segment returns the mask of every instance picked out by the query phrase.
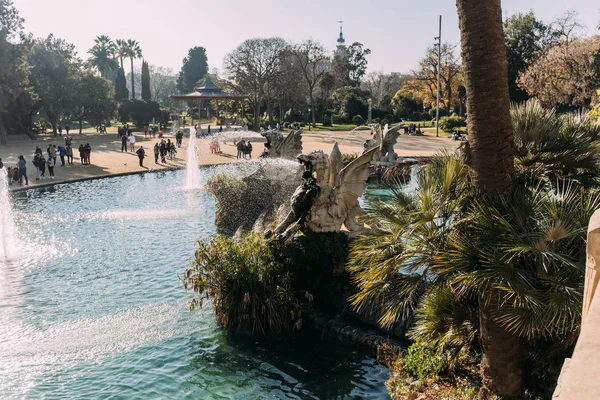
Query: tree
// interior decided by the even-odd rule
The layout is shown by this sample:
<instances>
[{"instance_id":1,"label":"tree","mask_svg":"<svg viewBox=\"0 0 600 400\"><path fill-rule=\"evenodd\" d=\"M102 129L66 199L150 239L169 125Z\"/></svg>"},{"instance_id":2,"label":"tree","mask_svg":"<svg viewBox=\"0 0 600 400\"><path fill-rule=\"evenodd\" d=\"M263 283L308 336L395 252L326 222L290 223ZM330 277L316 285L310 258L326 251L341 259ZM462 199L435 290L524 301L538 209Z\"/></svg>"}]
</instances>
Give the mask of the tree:
<instances>
[{"instance_id":1,"label":"tree","mask_svg":"<svg viewBox=\"0 0 600 400\"><path fill-rule=\"evenodd\" d=\"M150 89L152 96L152 98L162 106L170 105L173 101L169 97L177 92L176 83L177 78L175 73L172 69L159 66L151 65L149 66L150 82Z\"/></svg>"},{"instance_id":2,"label":"tree","mask_svg":"<svg viewBox=\"0 0 600 400\"><path fill-rule=\"evenodd\" d=\"M113 58L117 50L117 48L113 41L106 35L96 36L94 40L94 45L88 52L92 56L88 59L87 64L97 69L101 77L107 79L110 72L118 69L118 64Z\"/></svg>"},{"instance_id":3,"label":"tree","mask_svg":"<svg viewBox=\"0 0 600 400\"><path fill-rule=\"evenodd\" d=\"M143 100L148 101L152 100L151 99L150 82L150 75L149 68L147 62L144 61L142 64L141 81L142 90L142 94L141 95Z\"/></svg>"},{"instance_id":4,"label":"tree","mask_svg":"<svg viewBox=\"0 0 600 400\"><path fill-rule=\"evenodd\" d=\"M596 91L600 85L600 75L598 70L600 49L600 36L595 36L588 39L575 38L569 42L564 40L548 49L542 56L523 73L519 77L518 82L519 86L527 91L529 95L534 96L541 101L545 107L554 107L565 105L571 107L590 107L592 101L596 96Z\"/></svg>"},{"instance_id":5,"label":"tree","mask_svg":"<svg viewBox=\"0 0 600 400\"><path fill-rule=\"evenodd\" d=\"M131 96L133 100L135 97L135 83L134 70L133 59L142 57L142 52L138 42L129 38L126 43L125 52L125 56L130 58L131 68Z\"/></svg>"},{"instance_id":6,"label":"tree","mask_svg":"<svg viewBox=\"0 0 600 400\"><path fill-rule=\"evenodd\" d=\"M429 47L427 50L427 55L420 61L418 69L411 72L412 79L405 81L402 86L402 90L408 92L413 92L414 96L420 98L427 107L431 108L436 106L437 90L438 56L438 52L436 47ZM451 113L454 103L454 95L457 91L463 80L461 66L455 55L456 50L456 46L448 43L443 43L441 47L440 94L440 107L445 108Z\"/></svg>"},{"instance_id":7,"label":"tree","mask_svg":"<svg viewBox=\"0 0 600 400\"><path fill-rule=\"evenodd\" d=\"M72 100L71 115L79 124L79 133L82 134L82 125L84 120L96 124L110 118L114 112L115 108L114 96L112 86L109 81L103 78L95 76L88 72L83 72L78 74L73 85Z\"/></svg>"},{"instance_id":8,"label":"tree","mask_svg":"<svg viewBox=\"0 0 600 400\"><path fill-rule=\"evenodd\" d=\"M314 101L314 90L327 70L326 65L328 58L325 48L322 44L309 39L300 44L294 46L292 52L293 55L300 67L308 87L309 99L311 111L312 125L316 127L316 113Z\"/></svg>"},{"instance_id":9,"label":"tree","mask_svg":"<svg viewBox=\"0 0 600 400\"><path fill-rule=\"evenodd\" d=\"M534 12L531 11L525 14L517 13L508 18L504 23L505 42L507 53L509 94L511 101L519 102L529 99L527 93L519 87L517 82L519 75L535 62L540 55L550 46L555 39L556 35L555 31L548 25L536 18Z\"/></svg>"},{"instance_id":10,"label":"tree","mask_svg":"<svg viewBox=\"0 0 600 400\"><path fill-rule=\"evenodd\" d=\"M514 170L514 146L510 114L509 110L510 106L506 52L503 30L501 0L491 0L483 3L476 0L457 0L457 6L461 39L461 50L467 95L469 145L470 149L469 172L472 184L476 190L493 197L499 193L506 193L511 189ZM523 368L521 358L519 338L507 330L494 319L493 314L500 306L496 292L480 290L479 317L482 353L481 374L484 391L502 398L520 398L523 393Z\"/></svg>"},{"instance_id":11,"label":"tree","mask_svg":"<svg viewBox=\"0 0 600 400\"><path fill-rule=\"evenodd\" d=\"M61 39L56 38L51 34L45 39L38 39L34 41L27 61L31 67L30 80L33 88L39 97L41 106L53 128L53 132L56 132L57 123L62 114L70 108L75 76L79 70L81 63L76 57L74 46Z\"/></svg>"},{"instance_id":12,"label":"tree","mask_svg":"<svg viewBox=\"0 0 600 400\"><path fill-rule=\"evenodd\" d=\"M127 53L128 45L127 41L122 39L117 39L116 42L116 51L115 55L119 58L119 62L120 68L124 69L123 58L127 57Z\"/></svg>"},{"instance_id":13,"label":"tree","mask_svg":"<svg viewBox=\"0 0 600 400\"><path fill-rule=\"evenodd\" d=\"M0 144L7 144L8 140L7 133L10 118L15 116L10 111L10 106L14 104L19 99L32 99L32 94L29 87L28 76L29 72L24 60L23 53L23 46L19 46L10 42L17 35L22 31L23 19L19 17L18 12L13 6L11 1L1 1L0 4Z\"/></svg>"},{"instance_id":14,"label":"tree","mask_svg":"<svg viewBox=\"0 0 600 400\"><path fill-rule=\"evenodd\" d=\"M340 55L336 55L334 58L334 69L337 69L341 79L346 84L351 85L356 87L360 86L360 81L366 72L368 62L366 56L371 53L371 49L364 49L362 43L356 42L347 48L346 54Z\"/></svg>"},{"instance_id":15,"label":"tree","mask_svg":"<svg viewBox=\"0 0 600 400\"><path fill-rule=\"evenodd\" d=\"M115 80L115 100L120 101L128 99L129 95L129 92L127 88L125 74L123 68L119 68L117 72L117 76Z\"/></svg>"},{"instance_id":16,"label":"tree","mask_svg":"<svg viewBox=\"0 0 600 400\"><path fill-rule=\"evenodd\" d=\"M423 113L423 104L421 100L413 96L409 93L399 90L392 99L391 102L392 110L394 111L395 115L401 118L410 118L410 120L415 120L409 117L415 113Z\"/></svg>"},{"instance_id":17,"label":"tree","mask_svg":"<svg viewBox=\"0 0 600 400\"><path fill-rule=\"evenodd\" d=\"M198 46L188 50L188 56L183 59L183 64L177 80L177 88L181 94L189 93L192 92L198 81L205 77L208 72L208 66L206 52L206 48Z\"/></svg>"},{"instance_id":18,"label":"tree","mask_svg":"<svg viewBox=\"0 0 600 400\"><path fill-rule=\"evenodd\" d=\"M236 86L241 91L249 94L249 102L254 110L253 129L258 130L260 122L260 108L262 100L264 99L268 84L273 82L274 78L281 73L281 56L288 48L288 43L282 38L274 37L276 38L258 38L246 40L226 56L224 62L226 70Z\"/></svg>"}]
</instances>

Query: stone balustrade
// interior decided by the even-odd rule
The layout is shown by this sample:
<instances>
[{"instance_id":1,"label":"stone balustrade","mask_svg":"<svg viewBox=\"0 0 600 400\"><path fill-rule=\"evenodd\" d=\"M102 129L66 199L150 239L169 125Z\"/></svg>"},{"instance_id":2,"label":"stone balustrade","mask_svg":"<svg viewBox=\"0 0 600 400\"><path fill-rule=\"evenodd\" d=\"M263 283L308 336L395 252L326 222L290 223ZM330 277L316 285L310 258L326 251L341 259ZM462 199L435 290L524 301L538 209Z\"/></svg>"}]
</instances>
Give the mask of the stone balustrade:
<instances>
[{"instance_id":1,"label":"stone balustrade","mask_svg":"<svg viewBox=\"0 0 600 400\"><path fill-rule=\"evenodd\" d=\"M586 270L582 317L582 328L572 358L565 360L553 397L554 400L590 399L600 399L600 335L596 334L600 332L600 295L596 295L598 284L600 280L600 209L593 214L588 227Z\"/></svg>"}]
</instances>

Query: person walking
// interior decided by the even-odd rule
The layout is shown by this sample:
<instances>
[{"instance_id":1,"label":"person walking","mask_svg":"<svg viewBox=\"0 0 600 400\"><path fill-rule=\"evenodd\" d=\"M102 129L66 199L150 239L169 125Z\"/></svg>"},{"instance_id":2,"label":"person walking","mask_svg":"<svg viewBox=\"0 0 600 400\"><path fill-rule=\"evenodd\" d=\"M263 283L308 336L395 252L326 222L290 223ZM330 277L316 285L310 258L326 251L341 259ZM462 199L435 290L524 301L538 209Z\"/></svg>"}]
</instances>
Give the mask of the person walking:
<instances>
[{"instance_id":1,"label":"person walking","mask_svg":"<svg viewBox=\"0 0 600 400\"><path fill-rule=\"evenodd\" d=\"M73 164L73 150L70 144L66 146L65 150L65 154L67 158L67 162L69 166L72 166Z\"/></svg>"},{"instance_id":2,"label":"person walking","mask_svg":"<svg viewBox=\"0 0 600 400\"><path fill-rule=\"evenodd\" d=\"M67 136L69 135L70 127L67 123L67 125L65 127L66 134Z\"/></svg>"},{"instance_id":3,"label":"person walking","mask_svg":"<svg viewBox=\"0 0 600 400\"><path fill-rule=\"evenodd\" d=\"M148 125L144 125L144 136L146 137L148 133Z\"/></svg>"},{"instance_id":4,"label":"person walking","mask_svg":"<svg viewBox=\"0 0 600 400\"><path fill-rule=\"evenodd\" d=\"M139 163L140 167L144 167L143 162L143 161L145 157L145 151L142 145L136 152L136 155L137 153L139 159Z\"/></svg>"},{"instance_id":5,"label":"person walking","mask_svg":"<svg viewBox=\"0 0 600 400\"><path fill-rule=\"evenodd\" d=\"M23 179L24 177L26 183L24 184L28 185L28 180L27 173L26 162L23 155L20 155L18 159L18 163L17 164L19 172L19 184L22 185L23 183Z\"/></svg>"},{"instance_id":6,"label":"person walking","mask_svg":"<svg viewBox=\"0 0 600 400\"><path fill-rule=\"evenodd\" d=\"M127 146L128 138L126 134L123 134L121 138L122 145L121 150L121 152L127 152Z\"/></svg>"},{"instance_id":7,"label":"person walking","mask_svg":"<svg viewBox=\"0 0 600 400\"><path fill-rule=\"evenodd\" d=\"M159 144L157 143L155 143L154 148L154 152L155 164L158 164L158 159L160 151Z\"/></svg>"},{"instance_id":8,"label":"person walking","mask_svg":"<svg viewBox=\"0 0 600 400\"><path fill-rule=\"evenodd\" d=\"M47 163L49 174L50 179L54 179L54 168L55 164L54 163L54 159L51 157L49 157Z\"/></svg>"},{"instance_id":9,"label":"person walking","mask_svg":"<svg viewBox=\"0 0 600 400\"><path fill-rule=\"evenodd\" d=\"M39 160L40 172L41 179L45 179L45 175L46 165L47 162L43 155L41 155Z\"/></svg>"},{"instance_id":10,"label":"person walking","mask_svg":"<svg viewBox=\"0 0 600 400\"><path fill-rule=\"evenodd\" d=\"M135 136L132 132L128 138L130 146L130 151L133 152L136 150L134 149L136 140Z\"/></svg>"}]
</instances>

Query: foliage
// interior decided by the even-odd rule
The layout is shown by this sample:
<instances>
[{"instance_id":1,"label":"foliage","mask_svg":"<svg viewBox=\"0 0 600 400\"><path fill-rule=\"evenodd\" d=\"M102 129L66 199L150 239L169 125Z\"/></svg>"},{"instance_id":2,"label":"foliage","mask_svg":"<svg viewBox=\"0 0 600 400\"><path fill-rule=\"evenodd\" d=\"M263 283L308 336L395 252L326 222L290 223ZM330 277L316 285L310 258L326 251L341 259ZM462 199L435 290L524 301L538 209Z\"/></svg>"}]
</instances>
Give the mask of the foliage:
<instances>
[{"instance_id":1,"label":"foliage","mask_svg":"<svg viewBox=\"0 0 600 400\"><path fill-rule=\"evenodd\" d=\"M426 56L420 61L418 68L411 73L412 78L403 83L401 89L405 93L410 93L417 98L428 108L435 107L436 103L437 93L438 52L437 47L429 47L426 52ZM441 47L440 94L440 108L451 109L456 101L459 86L463 84L462 68L459 61L456 56L456 46L444 42Z\"/></svg>"},{"instance_id":2,"label":"foliage","mask_svg":"<svg viewBox=\"0 0 600 400\"><path fill-rule=\"evenodd\" d=\"M362 44L358 42L355 42L347 48L345 54L335 56L333 62L335 67L339 72L341 79L344 84L356 87L360 86L360 81L366 72L368 62L366 58L371 52L371 50L364 48Z\"/></svg>"},{"instance_id":3,"label":"foliage","mask_svg":"<svg viewBox=\"0 0 600 400\"><path fill-rule=\"evenodd\" d=\"M364 119L362 116L358 115L354 115L352 118L352 123L358 126L364 124Z\"/></svg>"},{"instance_id":4,"label":"foliage","mask_svg":"<svg viewBox=\"0 0 600 400\"><path fill-rule=\"evenodd\" d=\"M131 98L135 100L135 84L134 69L133 60L137 58L142 58L142 51L137 41L132 39L128 39L125 43L124 52L124 56L130 58L131 70Z\"/></svg>"},{"instance_id":5,"label":"foliage","mask_svg":"<svg viewBox=\"0 0 600 400\"><path fill-rule=\"evenodd\" d=\"M142 93L141 91L142 100L147 101L151 101L150 80L150 74L149 70L148 63L144 61L142 64L141 81L141 87Z\"/></svg>"},{"instance_id":6,"label":"foliage","mask_svg":"<svg viewBox=\"0 0 600 400\"><path fill-rule=\"evenodd\" d=\"M322 126L327 127L331 127L332 125L332 121L331 116L327 115L326 114L323 118Z\"/></svg>"},{"instance_id":7,"label":"foliage","mask_svg":"<svg viewBox=\"0 0 600 400\"><path fill-rule=\"evenodd\" d=\"M106 35L99 35L94 40L94 46L87 52L92 56L87 60L87 64L97 69L102 78L108 79L111 73L116 72L119 66L114 57L117 51L117 47L113 41Z\"/></svg>"},{"instance_id":8,"label":"foliage","mask_svg":"<svg viewBox=\"0 0 600 400\"><path fill-rule=\"evenodd\" d=\"M115 103L113 99L113 91L111 83L103 78L95 76L89 72L85 72L78 74L75 80L74 89L72 93L72 106L70 110L72 118L79 122L79 133L81 133L83 121L87 120L92 123L99 123L103 121L110 121L115 109Z\"/></svg>"},{"instance_id":9,"label":"foliage","mask_svg":"<svg viewBox=\"0 0 600 400\"><path fill-rule=\"evenodd\" d=\"M115 81L115 100L119 101L123 100L127 100L129 96L129 91L126 85L126 80L123 68L118 68L117 75Z\"/></svg>"},{"instance_id":10,"label":"foliage","mask_svg":"<svg viewBox=\"0 0 600 400\"><path fill-rule=\"evenodd\" d=\"M346 86L335 90L332 96L332 106L334 110L334 115L338 115L336 119L334 116L334 123L346 123L351 122L351 116L359 115L364 118L368 112L368 107L367 102L368 96L368 92L367 92L355 87Z\"/></svg>"},{"instance_id":11,"label":"foliage","mask_svg":"<svg viewBox=\"0 0 600 400\"><path fill-rule=\"evenodd\" d=\"M125 123L128 121L134 121L137 126L142 126L151 122L153 118L159 119L161 116L160 106L156 102L139 100L137 99L132 99L121 102L119 106L118 112L121 123Z\"/></svg>"},{"instance_id":12,"label":"foliage","mask_svg":"<svg viewBox=\"0 0 600 400\"><path fill-rule=\"evenodd\" d=\"M540 103L536 100L531 99L526 103L511 106L511 112L515 142L515 167L522 180L528 182L538 180L552 183L561 182L565 180L575 180L586 186L595 185L593 178L600 174L600 155L597 141L600 136L600 125L590 119L589 115L580 113L559 115L553 110L544 110Z\"/></svg>"},{"instance_id":13,"label":"foliage","mask_svg":"<svg viewBox=\"0 0 600 400\"><path fill-rule=\"evenodd\" d=\"M182 94L191 93L199 80L205 77L208 72L208 65L207 61L206 50L204 47L197 46L189 49L188 54L183 60L183 64L177 79L177 90Z\"/></svg>"},{"instance_id":14,"label":"foliage","mask_svg":"<svg viewBox=\"0 0 600 400\"><path fill-rule=\"evenodd\" d=\"M151 65L149 66L150 82L150 90L152 98L162 106L171 106L173 102L170 96L176 93L176 75L172 69L159 66Z\"/></svg>"},{"instance_id":15,"label":"foliage","mask_svg":"<svg viewBox=\"0 0 600 400\"><path fill-rule=\"evenodd\" d=\"M551 45L555 39L556 34L550 25L546 25L543 21L537 19L533 11L525 13L515 13L504 21L504 27L505 41L507 56L509 84L509 92L511 101L518 102L524 101L528 99L528 94L518 86L517 82L520 74L536 61L538 57L546 51Z\"/></svg>"},{"instance_id":16,"label":"foliage","mask_svg":"<svg viewBox=\"0 0 600 400\"><path fill-rule=\"evenodd\" d=\"M600 76L596 65L600 52L600 36L595 36L587 39L578 38L568 42L563 41L551 47L520 75L518 82L520 87L527 91L528 95L535 96L545 107L555 107L563 105L573 107L589 107L596 95L596 91L600 84Z\"/></svg>"},{"instance_id":17,"label":"foliage","mask_svg":"<svg viewBox=\"0 0 600 400\"><path fill-rule=\"evenodd\" d=\"M291 53L298 64L306 81L308 89L313 127L316 122L315 112L316 113L313 94L315 88L319 83L321 79L327 71L326 67L328 60L327 52L322 44L310 39L292 47Z\"/></svg>"},{"instance_id":18,"label":"foliage","mask_svg":"<svg viewBox=\"0 0 600 400\"><path fill-rule=\"evenodd\" d=\"M40 98L40 103L53 128L53 132L56 132L58 120L72 105L72 95L74 87L76 74L80 66L80 62L76 57L74 46L61 39L56 38L51 34L45 39L37 39L32 44L31 51L28 58L28 62L31 66L30 79L33 89Z\"/></svg>"},{"instance_id":19,"label":"foliage","mask_svg":"<svg viewBox=\"0 0 600 400\"><path fill-rule=\"evenodd\" d=\"M451 115L440 118L439 123L439 128L447 132L451 132L459 128L466 126L466 119L455 114Z\"/></svg>"},{"instance_id":20,"label":"foliage","mask_svg":"<svg viewBox=\"0 0 600 400\"><path fill-rule=\"evenodd\" d=\"M406 92L402 90L398 90L395 94L391 101L391 107L395 115L399 118L409 118L414 115L419 113L418 118L419 120L421 117L421 113L423 109L423 103L421 99L417 98Z\"/></svg>"},{"instance_id":21,"label":"foliage","mask_svg":"<svg viewBox=\"0 0 600 400\"><path fill-rule=\"evenodd\" d=\"M264 334L273 332L278 333L302 328L303 309L292 289L291 276L283 264L275 258L280 249L279 241L268 240L258 234L252 234L239 241L218 235L215 239L198 241L192 267L186 270L182 279L186 290L191 289L200 296L194 298L190 304L190 309L203 306L204 299L211 300L219 324L233 330L246 330Z\"/></svg>"}]
</instances>

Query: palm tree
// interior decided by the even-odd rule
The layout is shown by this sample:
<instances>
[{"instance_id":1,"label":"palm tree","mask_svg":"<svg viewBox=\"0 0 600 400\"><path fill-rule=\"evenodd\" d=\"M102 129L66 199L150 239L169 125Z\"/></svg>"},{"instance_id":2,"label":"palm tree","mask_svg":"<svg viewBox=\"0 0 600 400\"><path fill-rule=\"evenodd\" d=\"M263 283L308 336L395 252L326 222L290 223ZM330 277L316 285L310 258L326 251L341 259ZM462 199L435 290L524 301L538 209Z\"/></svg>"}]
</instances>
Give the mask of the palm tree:
<instances>
[{"instance_id":1,"label":"palm tree","mask_svg":"<svg viewBox=\"0 0 600 400\"><path fill-rule=\"evenodd\" d=\"M114 59L114 55L116 50L116 47L112 40L106 35L102 35L95 38L93 47L87 52L93 56L87 60L88 65L95 67L103 78L107 78L109 73L110 72L116 70L118 66Z\"/></svg>"},{"instance_id":2,"label":"palm tree","mask_svg":"<svg viewBox=\"0 0 600 400\"><path fill-rule=\"evenodd\" d=\"M586 229L590 217L600 205L600 190L589 190L565 181L555 187L550 184L531 186L522 185L501 196L483 196L469 183L467 166L457 158L447 156L436 159L419 173L418 188L415 195L396 190L392 198L375 205L368 216L368 224L373 228L368 234L358 238L352 247L348 269L359 291L351 299L353 306L362 311L380 314L380 325L391 327L417 308L417 319L412 335L442 349L448 345L458 351L474 340L484 353L489 339L482 334L489 327L490 321L481 322L481 309L487 307L496 329L500 329L528 346L528 362L535 363L530 374L542 366L533 350L550 341L555 352L568 349L580 326L584 276ZM506 392L515 382L505 381L495 387L500 398L522 398ZM491 398L485 379L486 370L481 368L484 398ZM510 364L512 355L510 349L498 356ZM523 389L523 375L512 376ZM519 354L517 369L522 372L522 360ZM487 362L483 353L481 363Z\"/></svg>"},{"instance_id":3,"label":"palm tree","mask_svg":"<svg viewBox=\"0 0 600 400\"><path fill-rule=\"evenodd\" d=\"M484 196L493 196L509 192L512 187L512 176L514 172L514 145L510 115L510 105L508 85L508 72L502 19L501 0L491 0L483 2L476 0L456 0L461 36L461 48L467 96L469 146L470 154L469 173L473 187ZM507 330L493 316L501 306L496 297L482 291L485 296L479 300L480 343L482 350L481 375L483 396L497 396L503 398L521 398L524 389L520 342L518 336Z\"/></svg>"},{"instance_id":4,"label":"palm tree","mask_svg":"<svg viewBox=\"0 0 600 400\"><path fill-rule=\"evenodd\" d=\"M124 69L123 60L123 58L127 56L126 54L127 52L127 41L122 39L117 39L116 42L116 51L115 55L119 58L120 66L123 70Z\"/></svg>"},{"instance_id":5,"label":"palm tree","mask_svg":"<svg viewBox=\"0 0 600 400\"><path fill-rule=\"evenodd\" d=\"M125 56L130 58L131 66L131 75L132 95L132 99L135 99L135 90L134 67L133 62L134 58L142 58L142 52L138 42L134 40L130 39L126 43L125 52Z\"/></svg>"}]
</instances>

